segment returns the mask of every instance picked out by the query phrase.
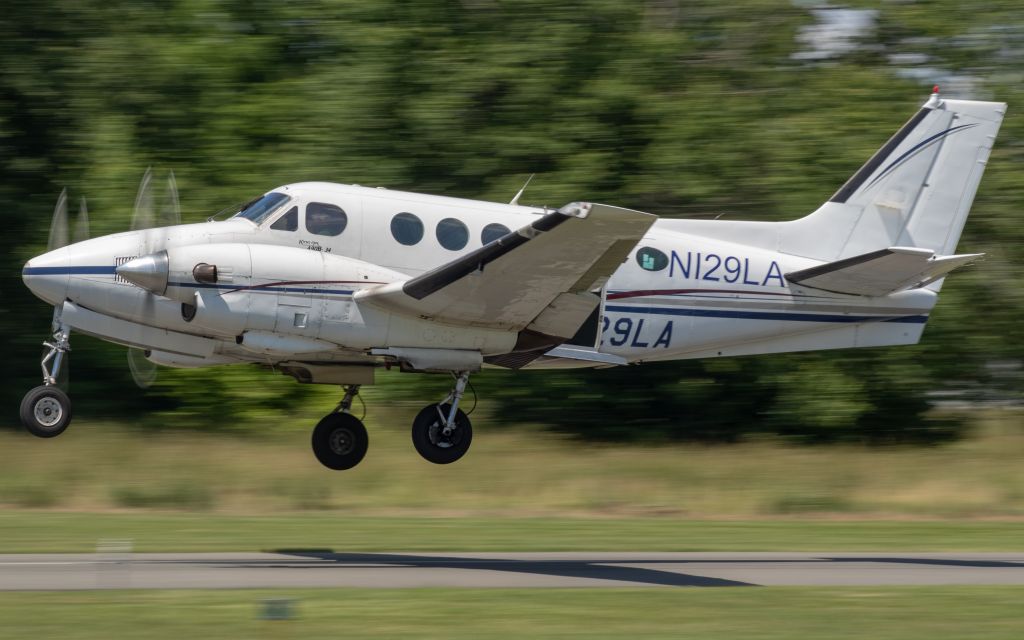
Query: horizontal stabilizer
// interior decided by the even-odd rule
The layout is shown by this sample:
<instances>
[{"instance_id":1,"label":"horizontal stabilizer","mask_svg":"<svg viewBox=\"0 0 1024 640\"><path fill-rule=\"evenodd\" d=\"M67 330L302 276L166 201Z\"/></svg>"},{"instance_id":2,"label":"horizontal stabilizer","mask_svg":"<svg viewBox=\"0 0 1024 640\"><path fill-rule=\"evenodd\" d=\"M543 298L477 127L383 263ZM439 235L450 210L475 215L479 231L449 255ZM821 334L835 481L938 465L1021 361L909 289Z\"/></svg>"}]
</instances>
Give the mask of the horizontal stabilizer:
<instances>
[{"instance_id":1,"label":"horizontal stabilizer","mask_svg":"<svg viewBox=\"0 0 1024 640\"><path fill-rule=\"evenodd\" d=\"M983 254L974 254L935 256L933 250L909 247L891 247L884 249L785 274L788 281L802 286L836 293L865 296L881 296L905 289L926 285L944 276L948 273L975 260Z\"/></svg>"},{"instance_id":2,"label":"horizontal stabilizer","mask_svg":"<svg viewBox=\"0 0 1024 640\"><path fill-rule=\"evenodd\" d=\"M544 335L566 338L572 336L600 303L600 296L596 294L658 217L652 215L600 204L574 203L537 219L527 225L475 250L414 278L358 292L355 299L385 310L456 325L483 327L513 331L527 330Z\"/></svg>"}]
</instances>

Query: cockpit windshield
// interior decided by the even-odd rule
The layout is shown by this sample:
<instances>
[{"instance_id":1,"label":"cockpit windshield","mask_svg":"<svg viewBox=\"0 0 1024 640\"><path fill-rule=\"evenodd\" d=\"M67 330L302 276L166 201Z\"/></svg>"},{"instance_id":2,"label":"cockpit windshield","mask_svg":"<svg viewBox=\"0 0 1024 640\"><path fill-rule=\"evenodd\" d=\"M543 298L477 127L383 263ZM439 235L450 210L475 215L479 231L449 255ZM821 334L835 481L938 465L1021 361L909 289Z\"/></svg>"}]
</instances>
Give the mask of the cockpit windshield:
<instances>
[{"instance_id":1,"label":"cockpit windshield","mask_svg":"<svg viewBox=\"0 0 1024 640\"><path fill-rule=\"evenodd\" d=\"M274 213L292 198L282 193L271 192L246 204L234 217L241 217L246 218L257 224L260 224Z\"/></svg>"}]
</instances>

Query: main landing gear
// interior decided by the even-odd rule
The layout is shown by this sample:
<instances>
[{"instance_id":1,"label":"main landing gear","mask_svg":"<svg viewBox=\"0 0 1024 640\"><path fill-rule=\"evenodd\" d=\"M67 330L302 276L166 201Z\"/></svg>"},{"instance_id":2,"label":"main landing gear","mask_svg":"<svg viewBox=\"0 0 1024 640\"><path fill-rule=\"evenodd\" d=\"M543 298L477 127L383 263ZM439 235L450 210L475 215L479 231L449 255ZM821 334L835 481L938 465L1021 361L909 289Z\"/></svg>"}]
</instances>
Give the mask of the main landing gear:
<instances>
[{"instance_id":1,"label":"main landing gear","mask_svg":"<svg viewBox=\"0 0 1024 640\"><path fill-rule=\"evenodd\" d=\"M335 410L320 420L314 429L312 436L312 448L317 459L325 466L334 470L345 470L356 466L365 456L368 446L368 435L365 427L359 419L349 413L353 400L358 394L360 385L349 385L344 387L345 395Z\"/></svg>"},{"instance_id":2,"label":"main landing gear","mask_svg":"<svg viewBox=\"0 0 1024 640\"><path fill-rule=\"evenodd\" d=\"M442 403L427 405L415 418L412 427L412 438L414 446L419 454L428 461L437 464L447 464L457 461L467 452L472 440L472 426L468 417L458 406L467 385L469 376L469 372L461 372L457 374L455 387Z\"/></svg>"},{"instance_id":3,"label":"main landing gear","mask_svg":"<svg viewBox=\"0 0 1024 640\"><path fill-rule=\"evenodd\" d=\"M443 402L429 405L419 412L412 424L412 440L417 452L427 461L437 464L449 464L461 458L468 450L472 440L472 425L467 415L458 407L468 383L469 372L458 372L455 386ZM359 391L359 385L344 386L345 395L337 408L318 423L312 434L312 448L317 459L326 467L336 470L345 470L356 466L365 456L368 446L367 432L362 422L350 413L352 403Z\"/></svg>"},{"instance_id":4,"label":"main landing gear","mask_svg":"<svg viewBox=\"0 0 1024 640\"><path fill-rule=\"evenodd\" d=\"M43 342L48 351L41 361L43 376L43 385L34 388L25 395L20 405L20 418L26 429L33 435L44 438L59 436L69 425L72 417L70 397L56 385L66 355L70 350L70 329L62 325L53 335L53 341Z\"/></svg>"}]
</instances>

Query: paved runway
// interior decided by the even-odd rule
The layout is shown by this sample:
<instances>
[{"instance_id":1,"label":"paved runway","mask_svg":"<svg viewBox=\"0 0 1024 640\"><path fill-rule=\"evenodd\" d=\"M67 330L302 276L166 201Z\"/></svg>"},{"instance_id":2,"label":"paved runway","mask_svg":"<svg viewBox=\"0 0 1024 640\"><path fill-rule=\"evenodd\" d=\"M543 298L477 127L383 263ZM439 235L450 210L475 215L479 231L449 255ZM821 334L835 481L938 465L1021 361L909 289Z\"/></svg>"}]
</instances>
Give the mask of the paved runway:
<instances>
[{"instance_id":1,"label":"paved runway","mask_svg":"<svg viewBox=\"0 0 1024 640\"><path fill-rule=\"evenodd\" d=\"M264 553L141 554L36 554L0 555L0 590L35 590L335 587L401 588L416 587L602 587L655 586L698 587L780 585L922 585L1007 584L1024 585L1024 554L970 554L738 553L337 553L315 549Z\"/></svg>"}]
</instances>

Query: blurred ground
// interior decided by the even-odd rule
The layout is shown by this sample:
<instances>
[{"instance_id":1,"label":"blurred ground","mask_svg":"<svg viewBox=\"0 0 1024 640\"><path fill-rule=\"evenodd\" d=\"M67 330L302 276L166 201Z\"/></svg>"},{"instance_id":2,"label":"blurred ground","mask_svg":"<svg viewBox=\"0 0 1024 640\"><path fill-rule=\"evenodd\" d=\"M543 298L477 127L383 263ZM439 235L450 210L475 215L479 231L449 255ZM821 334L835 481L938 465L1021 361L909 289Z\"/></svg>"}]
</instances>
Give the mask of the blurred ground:
<instances>
[{"instance_id":1,"label":"blurred ground","mask_svg":"<svg viewBox=\"0 0 1024 640\"><path fill-rule=\"evenodd\" d=\"M42 441L20 432L0 431L5 463L0 470L0 504L9 509L104 512L172 511L255 515L306 512L352 516L592 517L761 518L804 516L857 519L956 518L1019 518L1024 516L1024 424L1019 410L974 412L972 435L956 442L928 447L802 446L772 438L735 445L601 445L585 443L527 427L514 430L494 428L484 410L474 415L478 430L471 453L455 465L433 466L415 455L405 424L416 408L392 402L392 406L373 406L367 420L371 443L368 457L355 470L338 473L321 468L310 453L306 417L242 434L133 428L117 423L76 422L62 437Z\"/></svg>"},{"instance_id":2,"label":"blurred ground","mask_svg":"<svg viewBox=\"0 0 1024 640\"><path fill-rule=\"evenodd\" d=\"M486 413L477 413L477 439L470 454L457 464L440 467L424 462L413 451L404 425L407 406L376 407L369 419L371 453L356 470L341 473L324 470L310 454L305 420L243 434L137 429L122 424L79 422L60 438L45 442L21 433L0 432L0 445L8 461L0 471L0 552L92 552L100 539L131 539L137 551L261 550L312 548L338 551L621 550L1018 550L1024 548L1024 478L1019 461L1024 453L1024 428L1019 411L1004 409L975 413L972 437L933 447L797 446L774 440L733 445L618 446L587 444L536 429L502 430L488 426Z\"/></svg>"},{"instance_id":3,"label":"blurred ground","mask_svg":"<svg viewBox=\"0 0 1024 640\"><path fill-rule=\"evenodd\" d=\"M199 638L516 638L714 638L771 640L801 638L830 639L890 638L896 640L947 638L1018 639L1024 622L1020 587L954 587L854 588L788 587L760 589L728 588L706 589L423 590L282 590L36 593L0 594L0 638ZM263 620L267 599L290 602L292 620Z\"/></svg>"},{"instance_id":4,"label":"blurred ground","mask_svg":"<svg viewBox=\"0 0 1024 640\"><path fill-rule=\"evenodd\" d=\"M344 513L241 516L151 513L129 514L22 511L0 513L0 536L3 552L100 552L111 544L139 552L188 551L256 551L297 550L331 552L384 551L750 551L1024 551L1024 523L1018 520L1002 521L816 520L812 518L700 520L674 518L458 517L368 517Z\"/></svg>"}]
</instances>

